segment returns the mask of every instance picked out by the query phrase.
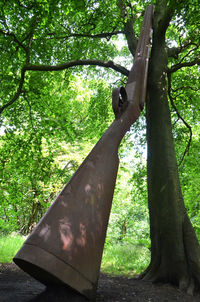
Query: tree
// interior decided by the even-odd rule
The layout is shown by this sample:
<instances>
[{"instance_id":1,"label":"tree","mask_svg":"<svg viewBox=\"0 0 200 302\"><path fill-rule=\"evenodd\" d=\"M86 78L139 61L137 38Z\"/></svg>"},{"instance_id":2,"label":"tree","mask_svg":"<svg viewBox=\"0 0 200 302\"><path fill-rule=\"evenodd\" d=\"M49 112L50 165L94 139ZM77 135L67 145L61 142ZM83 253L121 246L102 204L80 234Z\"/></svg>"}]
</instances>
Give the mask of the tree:
<instances>
[{"instance_id":1,"label":"tree","mask_svg":"<svg viewBox=\"0 0 200 302\"><path fill-rule=\"evenodd\" d=\"M178 173L178 169L174 146L171 117L176 127L174 131L178 134L177 125L184 124L189 132L189 139L185 150L181 156L180 163L184 161L191 143L192 129L186 120L187 114L197 103L199 92L198 75L200 62L199 53L200 44L198 18L200 11L198 1L180 1L170 0L140 1L136 3L130 0L108 1L71 1L67 4L63 1L29 1L13 0L8 3L4 0L1 6L1 45L2 85L1 122L6 126L7 132L20 131L24 134L26 129L38 136L31 125L34 119L35 129L40 129L40 137L45 137L53 135L64 135L64 131L70 129L71 135L80 135L82 130L77 123L72 123L66 109L66 105L63 99L56 106L57 124L49 111L54 90L53 84L63 81L67 88L73 73L85 74L82 66L88 65L97 66L87 71L102 77L107 77L98 67L115 70L110 75L114 80L117 72L124 76L128 75L128 66L134 56L142 16L145 6L151 3L155 4L154 28L152 42L152 49L149 69L147 102L146 107L148 154L148 192L151 240L151 262L144 275L147 280L170 282L178 284L180 288L192 293L194 288L199 286L200 278L200 249L198 241L189 219L184 205ZM119 55L126 58L125 68L112 60ZM123 46L119 52L115 45L119 41L125 38L128 48ZM178 107L179 96L175 93L183 91L186 101ZM67 69L66 73L48 73ZM63 118L62 109L67 114L68 119ZM43 114L50 117L43 122ZM186 76L190 72L190 82ZM194 120L199 122L197 115ZM41 101L43 97L47 102ZM36 145L41 147L41 142ZM176 115L178 120L174 121Z\"/></svg>"},{"instance_id":2,"label":"tree","mask_svg":"<svg viewBox=\"0 0 200 302\"><path fill-rule=\"evenodd\" d=\"M179 48L173 49L178 57L181 63L177 63L168 68L167 65L169 60L170 50L166 51L166 31L173 16L177 8L172 1L169 5L159 2L156 7L155 13L153 42L149 78L149 98L147 102L147 128L148 152L148 189L152 247L151 254L151 263L146 273L145 278L152 280L161 280L179 283L179 287L183 289L188 288L189 292L194 290L195 282L199 283L199 274L200 264L199 260L200 251L198 241L188 217L184 204L179 181L177 164L174 149L170 116L167 93L166 72L168 75L168 93L175 108L171 94L171 78L175 76L173 73L183 67L199 64L198 52L192 61L188 61L188 52L193 53L199 46L199 41L192 40ZM189 48L188 43L196 46L184 53L183 48ZM188 128L191 130L187 123L183 120ZM183 12L186 7L182 7ZM183 23L183 14L181 17Z\"/></svg>"}]
</instances>

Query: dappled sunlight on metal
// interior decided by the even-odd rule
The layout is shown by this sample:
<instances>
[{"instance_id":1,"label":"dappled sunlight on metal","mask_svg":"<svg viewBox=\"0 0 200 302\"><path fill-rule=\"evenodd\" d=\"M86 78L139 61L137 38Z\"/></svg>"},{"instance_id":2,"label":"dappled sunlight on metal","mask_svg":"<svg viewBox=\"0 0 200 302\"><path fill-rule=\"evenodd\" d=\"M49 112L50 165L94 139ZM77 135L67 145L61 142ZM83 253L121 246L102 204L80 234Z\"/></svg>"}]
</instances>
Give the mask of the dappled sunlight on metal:
<instances>
[{"instance_id":1,"label":"dappled sunlight on metal","mask_svg":"<svg viewBox=\"0 0 200 302\"><path fill-rule=\"evenodd\" d=\"M113 105L116 118L67 184L30 235L14 258L16 264L35 278L45 284L58 283L63 283L90 299L95 298L98 279L102 255L111 206L119 163L118 154L118 147L124 135L139 116L143 107L146 85L148 58L148 54L153 10L153 6L149 6L146 11L141 35L136 53L134 64L129 75L126 87L115 89L113 95Z\"/></svg>"}]
</instances>

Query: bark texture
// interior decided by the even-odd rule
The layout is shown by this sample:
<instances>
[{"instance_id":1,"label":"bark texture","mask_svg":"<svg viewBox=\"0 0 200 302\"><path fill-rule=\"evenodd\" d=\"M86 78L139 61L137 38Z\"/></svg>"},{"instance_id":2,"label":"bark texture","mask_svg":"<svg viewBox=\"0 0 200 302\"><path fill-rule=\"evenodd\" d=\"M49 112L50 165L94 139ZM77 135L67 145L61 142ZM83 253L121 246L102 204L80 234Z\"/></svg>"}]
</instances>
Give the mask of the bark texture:
<instances>
[{"instance_id":1,"label":"bark texture","mask_svg":"<svg viewBox=\"0 0 200 302\"><path fill-rule=\"evenodd\" d=\"M192 294L195 288L200 286L200 249L198 241L186 211L181 191L173 139L171 122L166 87L166 81L167 63L168 59L165 44L165 33L169 19L166 15L166 7L163 6L163 12L162 9L155 12L153 42L152 51L149 69L149 75L147 109L147 131L148 153L147 165L148 169L148 191L150 222L151 246L151 263L144 274L144 278L150 280L168 282L178 285L182 289Z\"/></svg>"}]
</instances>

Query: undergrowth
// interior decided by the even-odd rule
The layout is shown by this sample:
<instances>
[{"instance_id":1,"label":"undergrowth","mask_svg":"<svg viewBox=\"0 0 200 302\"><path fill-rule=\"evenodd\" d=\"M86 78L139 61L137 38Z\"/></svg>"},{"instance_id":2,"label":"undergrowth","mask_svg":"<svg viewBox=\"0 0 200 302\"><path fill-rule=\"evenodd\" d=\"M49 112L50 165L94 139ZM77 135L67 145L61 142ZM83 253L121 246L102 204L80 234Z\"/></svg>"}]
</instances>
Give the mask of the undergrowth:
<instances>
[{"instance_id":1,"label":"undergrowth","mask_svg":"<svg viewBox=\"0 0 200 302\"><path fill-rule=\"evenodd\" d=\"M101 268L101 272L107 273L111 275L131 275L131 276L139 274L146 269L149 263L150 259L150 252L148 248L143 245L139 244L135 244L125 243L121 244L118 243L106 245L104 250Z\"/></svg>"},{"instance_id":2,"label":"undergrowth","mask_svg":"<svg viewBox=\"0 0 200 302\"><path fill-rule=\"evenodd\" d=\"M8 263L12 262L12 259L22 245L25 239L26 238L18 234L12 233L14 234L6 235L0 235L0 263Z\"/></svg>"},{"instance_id":3,"label":"undergrowth","mask_svg":"<svg viewBox=\"0 0 200 302\"><path fill-rule=\"evenodd\" d=\"M138 244L122 243L113 243L109 242L109 244L105 244L102 261L101 267L101 271L108 274L113 275L130 275L132 276L140 273L145 270L148 265L150 258L150 253L149 249L142 244ZM15 255L22 245L25 239L26 238L18 234L12 234L10 235L0 235L0 263L10 263Z\"/></svg>"}]
</instances>

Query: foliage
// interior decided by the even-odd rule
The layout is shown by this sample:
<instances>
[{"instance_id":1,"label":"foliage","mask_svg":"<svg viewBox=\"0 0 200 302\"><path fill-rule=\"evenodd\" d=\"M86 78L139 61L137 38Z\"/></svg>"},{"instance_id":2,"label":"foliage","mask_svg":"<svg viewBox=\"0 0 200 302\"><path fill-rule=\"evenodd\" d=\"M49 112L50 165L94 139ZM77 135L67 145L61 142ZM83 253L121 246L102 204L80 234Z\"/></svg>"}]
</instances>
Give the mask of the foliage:
<instances>
[{"instance_id":1,"label":"foliage","mask_svg":"<svg viewBox=\"0 0 200 302\"><path fill-rule=\"evenodd\" d=\"M198 124L193 127L193 137L189 153L185 158L183 163L179 169L180 173L180 177L182 185L183 194L185 199L186 206L188 210L188 213L191 218L191 221L194 227L199 240L200 240L200 195L199 188L200 178L198 162L200 157L200 152L199 148L200 140L200 129Z\"/></svg>"},{"instance_id":2,"label":"foliage","mask_svg":"<svg viewBox=\"0 0 200 302\"><path fill-rule=\"evenodd\" d=\"M52 75L47 80L41 77L35 93L41 97L43 102L36 102L35 95L25 105L16 104L15 111L11 116L7 116L4 126L4 134L0 136L1 169L0 167L1 188L0 194L1 202L0 218L4 229L9 225L11 230L19 231L26 234L33 228L35 224L41 217L64 184L68 181L72 174L87 154L89 146L91 149L91 144L86 143L86 137L94 142L96 137L99 137L108 125L112 115L110 105L107 100L106 93L110 93L105 82L94 80L87 81L87 86L81 79L71 75L67 80L70 84L70 89L64 90L66 80L63 73L58 76L60 81L57 86L52 89L50 99L47 93L55 82L56 77ZM95 103L95 97L100 101Z\"/></svg>"},{"instance_id":3,"label":"foliage","mask_svg":"<svg viewBox=\"0 0 200 302\"><path fill-rule=\"evenodd\" d=\"M150 246L149 239L149 223L147 205L147 198L146 175L145 159L139 155L135 149L135 156L133 153L134 148L132 148L132 154L128 153L129 156L122 157L120 163L118 176L115 190L107 235L107 242L119 242L123 243L130 242L134 242L135 244L143 242L148 247ZM126 147L128 142L126 141Z\"/></svg>"},{"instance_id":4,"label":"foliage","mask_svg":"<svg viewBox=\"0 0 200 302\"><path fill-rule=\"evenodd\" d=\"M13 233L9 236L2 236L0 233L0 263L9 263L11 262L13 257L19 249L23 243L25 239L25 238L17 234Z\"/></svg>"},{"instance_id":5,"label":"foliage","mask_svg":"<svg viewBox=\"0 0 200 302\"><path fill-rule=\"evenodd\" d=\"M19 231L24 234L29 233L51 203L62 187L68 180L92 147L114 118L111 107L111 91L114 86L122 85L126 80L120 64L128 68L132 62L132 56L129 38L131 31L126 29L134 26L134 34L131 41L136 42L144 9L150 2L159 7L161 1L116 1L98 1L92 0L52 1L30 1L2 0L0 6L0 44L1 52L0 63L1 67L0 76L1 83L0 96L0 124L1 128L0 141L0 231L4 233L11 231ZM168 90L175 143L184 198L195 229L200 239L199 176L198 166L200 133L199 106L199 8L198 1L182 1L166 1L168 6L174 13L166 33L166 47L168 51ZM114 242L121 258L127 244L134 243L134 247L127 248L128 258L135 258L140 252L138 244L144 245L144 250L150 247L145 160L143 155L145 147L144 116L134 126L124 140L120 150L120 167L107 236L107 253L115 254L112 244ZM96 66L81 66L77 63L85 59L98 60ZM59 71L53 67L72 61L78 62L71 68L63 68ZM105 71L100 63L112 62ZM138 272L134 265L124 270ZM125 9L120 9L120 3L126 5ZM120 273L122 267L116 263ZM190 143L191 131L194 132ZM121 74L116 72L116 67Z\"/></svg>"},{"instance_id":6,"label":"foliage","mask_svg":"<svg viewBox=\"0 0 200 302\"><path fill-rule=\"evenodd\" d=\"M140 245L126 244L121 244L119 243L114 245L112 244L107 244L104 250L101 268L102 272L108 273L112 275L134 275L139 274L144 271L149 263L150 257L150 251L145 247L141 243Z\"/></svg>"},{"instance_id":7,"label":"foliage","mask_svg":"<svg viewBox=\"0 0 200 302\"><path fill-rule=\"evenodd\" d=\"M138 274L142 272L146 267L148 265L150 253L148 249L142 244L129 244L131 243L119 244L119 243L114 245L106 242L102 261L101 270L106 273L116 275L120 275L122 274L127 275ZM25 237L15 233L13 233L7 236L0 235L0 263L10 263L16 253L22 245L25 239Z\"/></svg>"},{"instance_id":8,"label":"foliage","mask_svg":"<svg viewBox=\"0 0 200 302\"><path fill-rule=\"evenodd\" d=\"M199 66L194 66L192 69L184 68L176 72L176 77L172 78L173 89L171 94L172 104L172 113L173 133L175 140L175 144L177 159L179 166L179 173L183 195L188 212L199 240L200 240L200 227L199 220L200 222L199 201L199 174L197 162L200 157L199 150L200 130L200 116L198 107L200 95L199 84L199 77L197 77L199 70Z\"/></svg>"}]
</instances>

